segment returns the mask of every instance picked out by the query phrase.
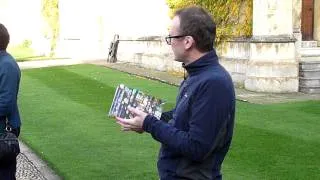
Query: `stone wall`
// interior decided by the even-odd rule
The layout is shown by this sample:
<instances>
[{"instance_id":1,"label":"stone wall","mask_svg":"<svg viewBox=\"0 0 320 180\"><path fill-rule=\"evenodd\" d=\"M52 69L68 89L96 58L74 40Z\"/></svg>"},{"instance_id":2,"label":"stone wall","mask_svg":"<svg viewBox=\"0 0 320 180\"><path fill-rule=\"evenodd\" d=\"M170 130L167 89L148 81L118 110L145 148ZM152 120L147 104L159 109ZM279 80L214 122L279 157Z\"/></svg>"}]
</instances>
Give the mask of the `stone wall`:
<instances>
[{"instance_id":1,"label":"stone wall","mask_svg":"<svg viewBox=\"0 0 320 180\"><path fill-rule=\"evenodd\" d=\"M252 38L250 44L250 59L248 64L248 68L246 73L245 88L249 90L261 92L274 92L278 93L287 92L298 92L298 63L295 56L295 39L291 37L284 37L276 36L273 41L271 37L267 37L264 39L256 39Z\"/></svg>"},{"instance_id":2,"label":"stone wall","mask_svg":"<svg viewBox=\"0 0 320 180\"><path fill-rule=\"evenodd\" d=\"M163 38L159 37L143 37L145 38L129 39L120 39L118 47L117 56L118 62L130 63L141 66L141 67L155 69L161 71L170 71L183 72L181 65L181 63L174 61L174 57L169 45L167 45Z\"/></svg>"},{"instance_id":3,"label":"stone wall","mask_svg":"<svg viewBox=\"0 0 320 180\"><path fill-rule=\"evenodd\" d=\"M180 73L184 72L180 62L174 61L174 57L170 46L160 37L142 37L144 38L128 39L120 39L117 55L118 62L126 63L130 63L146 68L155 69L161 71L172 71ZM250 45L248 40L241 40L239 41L227 42L223 47L219 48L218 52L219 58L220 63L226 68L231 75L235 84L243 88L246 77L247 65L249 60L250 50Z\"/></svg>"},{"instance_id":4,"label":"stone wall","mask_svg":"<svg viewBox=\"0 0 320 180\"><path fill-rule=\"evenodd\" d=\"M237 41L232 41L224 43L217 51L218 51L220 63L226 68L231 75L233 80L236 85L237 86L242 87L244 86L244 82L246 78L246 74L250 53L250 47L249 40L239 40Z\"/></svg>"},{"instance_id":5,"label":"stone wall","mask_svg":"<svg viewBox=\"0 0 320 180\"><path fill-rule=\"evenodd\" d=\"M240 87L244 87L249 90L264 92L274 92L278 93L285 92L298 92L298 63L295 54L295 39L291 37L277 37L276 39L272 39L272 37L266 37L266 39L255 39L258 37L254 37L249 39L241 39L227 42L217 50L220 62L228 71L231 75L236 86ZM181 67L181 63L174 61L174 57L170 48L161 37L143 37L145 38L129 39L120 39L117 57L119 62L136 64L141 67L155 69L161 71L168 71L183 72L183 68Z\"/></svg>"}]
</instances>

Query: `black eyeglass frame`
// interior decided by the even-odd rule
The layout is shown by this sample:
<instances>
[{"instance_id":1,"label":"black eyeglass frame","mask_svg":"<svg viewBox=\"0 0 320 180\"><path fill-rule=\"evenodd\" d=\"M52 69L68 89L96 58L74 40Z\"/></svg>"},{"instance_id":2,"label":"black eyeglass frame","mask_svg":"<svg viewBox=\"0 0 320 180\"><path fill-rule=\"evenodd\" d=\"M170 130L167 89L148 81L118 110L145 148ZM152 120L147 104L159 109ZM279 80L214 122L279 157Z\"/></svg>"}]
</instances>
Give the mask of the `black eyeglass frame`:
<instances>
[{"instance_id":1,"label":"black eyeglass frame","mask_svg":"<svg viewBox=\"0 0 320 180\"><path fill-rule=\"evenodd\" d=\"M166 43L169 45L171 45L171 39L174 38L179 38L189 36L187 35L179 35L173 36L167 35L169 36L165 37Z\"/></svg>"}]
</instances>

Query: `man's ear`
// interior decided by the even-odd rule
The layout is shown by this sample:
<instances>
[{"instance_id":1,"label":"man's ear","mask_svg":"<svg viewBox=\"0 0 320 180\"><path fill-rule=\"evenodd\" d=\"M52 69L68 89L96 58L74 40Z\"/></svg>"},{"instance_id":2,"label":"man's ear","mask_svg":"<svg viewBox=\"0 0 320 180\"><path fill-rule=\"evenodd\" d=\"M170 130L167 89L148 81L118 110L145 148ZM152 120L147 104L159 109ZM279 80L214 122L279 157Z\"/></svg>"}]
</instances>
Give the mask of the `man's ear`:
<instances>
[{"instance_id":1,"label":"man's ear","mask_svg":"<svg viewBox=\"0 0 320 180\"><path fill-rule=\"evenodd\" d=\"M191 48L194 44L195 42L192 36L186 36L184 40L185 48L185 50L187 50Z\"/></svg>"}]
</instances>

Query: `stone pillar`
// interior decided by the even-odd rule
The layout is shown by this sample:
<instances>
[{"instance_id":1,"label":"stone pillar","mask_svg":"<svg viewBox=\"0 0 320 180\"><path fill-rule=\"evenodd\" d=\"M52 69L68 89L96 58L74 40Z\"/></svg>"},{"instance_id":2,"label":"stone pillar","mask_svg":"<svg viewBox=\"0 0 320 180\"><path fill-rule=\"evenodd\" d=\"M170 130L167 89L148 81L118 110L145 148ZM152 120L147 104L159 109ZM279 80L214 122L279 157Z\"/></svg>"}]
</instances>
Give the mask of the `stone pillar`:
<instances>
[{"instance_id":1,"label":"stone pillar","mask_svg":"<svg viewBox=\"0 0 320 180\"><path fill-rule=\"evenodd\" d=\"M253 0L253 35L250 44L250 54L246 76L245 84L245 88L249 90L261 92L274 92L278 93L287 92L298 92L298 63L296 59L295 41L296 40L293 35L293 0L280 1L276 0Z\"/></svg>"},{"instance_id":2,"label":"stone pillar","mask_svg":"<svg viewBox=\"0 0 320 180\"><path fill-rule=\"evenodd\" d=\"M293 0L293 13L292 11L293 17L293 35L296 40L295 44L296 52L296 58L298 61L299 62L301 58L300 50L302 46L302 41L301 24L301 20L302 4L302 0Z\"/></svg>"}]
</instances>

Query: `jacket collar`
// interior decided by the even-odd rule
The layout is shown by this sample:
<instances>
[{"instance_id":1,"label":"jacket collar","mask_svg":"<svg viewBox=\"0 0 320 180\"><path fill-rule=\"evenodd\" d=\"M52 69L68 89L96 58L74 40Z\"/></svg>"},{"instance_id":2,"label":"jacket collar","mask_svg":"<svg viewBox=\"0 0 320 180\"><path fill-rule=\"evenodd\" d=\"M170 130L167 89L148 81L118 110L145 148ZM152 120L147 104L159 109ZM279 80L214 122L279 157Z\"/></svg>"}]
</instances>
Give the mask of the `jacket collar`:
<instances>
[{"instance_id":1,"label":"jacket collar","mask_svg":"<svg viewBox=\"0 0 320 180\"><path fill-rule=\"evenodd\" d=\"M216 54L215 50L213 50L209 52L195 61L187 65L182 64L183 68L185 68L190 76L195 75L207 68L208 66L217 65L218 63L218 58Z\"/></svg>"},{"instance_id":2,"label":"jacket collar","mask_svg":"<svg viewBox=\"0 0 320 180\"><path fill-rule=\"evenodd\" d=\"M0 56L5 55L8 53L4 50L0 50Z\"/></svg>"}]
</instances>

